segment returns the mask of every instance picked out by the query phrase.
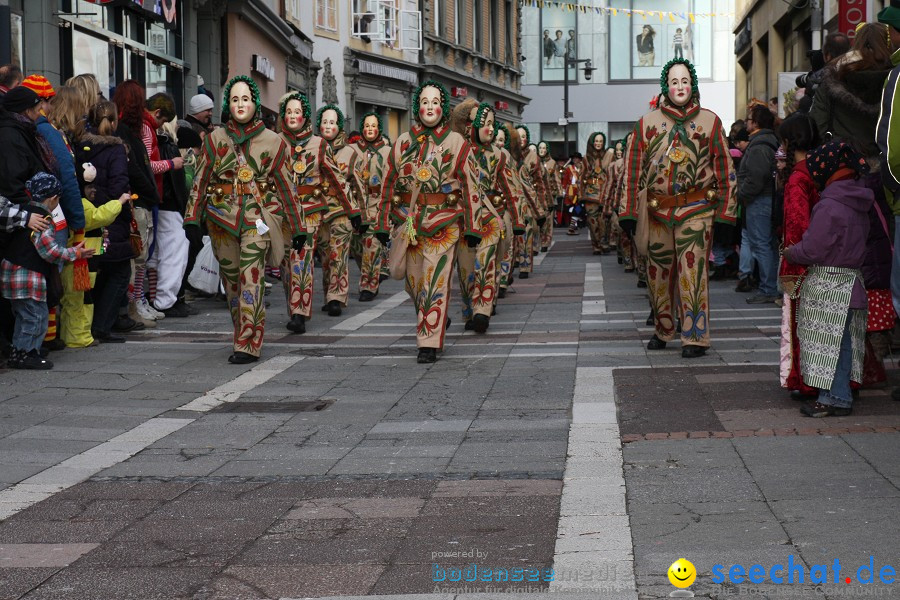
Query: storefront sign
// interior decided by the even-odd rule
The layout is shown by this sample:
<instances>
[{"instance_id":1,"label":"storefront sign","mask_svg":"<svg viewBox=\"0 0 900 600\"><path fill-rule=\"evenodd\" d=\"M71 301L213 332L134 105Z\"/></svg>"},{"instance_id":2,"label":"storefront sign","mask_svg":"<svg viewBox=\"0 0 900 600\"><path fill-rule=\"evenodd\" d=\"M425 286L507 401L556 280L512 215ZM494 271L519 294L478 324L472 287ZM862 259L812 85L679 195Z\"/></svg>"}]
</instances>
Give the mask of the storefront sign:
<instances>
[{"instance_id":1,"label":"storefront sign","mask_svg":"<svg viewBox=\"0 0 900 600\"><path fill-rule=\"evenodd\" d=\"M839 0L838 27L838 32L846 34L852 41L856 34L856 27L858 24L866 21L866 0Z\"/></svg>"},{"instance_id":2,"label":"storefront sign","mask_svg":"<svg viewBox=\"0 0 900 600\"><path fill-rule=\"evenodd\" d=\"M254 54L252 57L252 64L251 66L252 70L262 75L270 81L274 81L275 77L275 68L266 57Z\"/></svg>"}]
</instances>

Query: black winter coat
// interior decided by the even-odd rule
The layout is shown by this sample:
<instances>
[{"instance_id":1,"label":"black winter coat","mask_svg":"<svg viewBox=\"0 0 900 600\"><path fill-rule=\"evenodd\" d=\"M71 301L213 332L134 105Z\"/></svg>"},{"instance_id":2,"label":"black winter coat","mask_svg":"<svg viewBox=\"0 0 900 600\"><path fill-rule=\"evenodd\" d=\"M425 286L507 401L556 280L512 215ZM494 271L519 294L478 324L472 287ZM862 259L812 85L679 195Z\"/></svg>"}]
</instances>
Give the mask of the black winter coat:
<instances>
[{"instance_id":1,"label":"black winter coat","mask_svg":"<svg viewBox=\"0 0 900 600\"><path fill-rule=\"evenodd\" d=\"M123 141L116 137L87 134L78 142L76 150L76 164L80 165L86 162L92 163L98 172L93 184L96 188L96 195L92 203L97 207L101 206L111 200L116 200L124 193L129 192L129 163L126 147ZM104 253L96 258L101 262L117 262L134 258L134 254L130 241L132 212L130 204L126 204L113 223L106 228L108 235L108 245ZM100 232L96 230L87 233L88 237Z\"/></svg>"},{"instance_id":2,"label":"black winter coat","mask_svg":"<svg viewBox=\"0 0 900 600\"><path fill-rule=\"evenodd\" d=\"M188 199L188 192L184 169L170 169L163 174L163 196L159 206L159 210L173 211L184 215ZM161 160L170 160L181 156L178 146L170 136L162 130L158 130L157 137Z\"/></svg>"},{"instance_id":3,"label":"black winter coat","mask_svg":"<svg viewBox=\"0 0 900 600\"><path fill-rule=\"evenodd\" d=\"M120 122L116 131L116 135L121 138L129 149L128 173L131 191L139 197L134 202L135 206L150 210L159 204L160 200L154 176L151 170L149 157L140 135L140 131L134 133L128 125Z\"/></svg>"},{"instance_id":4,"label":"black winter coat","mask_svg":"<svg viewBox=\"0 0 900 600\"><path fill-rule=\"evenodd\" d=\"M53 172L43 161L37 139L38 135L36 125L22 122L12 113L0 108L0 147L4 156L0 162L0 195L18 204L24 204L29 201L24 184L39 171Z\"/></svg>"}]
</instances>

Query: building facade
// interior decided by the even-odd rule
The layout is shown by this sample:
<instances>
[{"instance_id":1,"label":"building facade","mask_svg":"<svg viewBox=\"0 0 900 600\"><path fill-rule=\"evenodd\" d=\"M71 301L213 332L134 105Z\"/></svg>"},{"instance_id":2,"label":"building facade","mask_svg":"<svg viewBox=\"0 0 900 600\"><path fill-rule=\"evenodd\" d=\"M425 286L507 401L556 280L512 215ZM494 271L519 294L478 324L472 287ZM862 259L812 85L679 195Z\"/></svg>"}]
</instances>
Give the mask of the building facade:
<instances>
[{"instance_id":1,"label":"building facade","mask_svg":"<svg viewBox=\"0 0 900 600\"><path fill-rule=\"evenodd\" d=\"M786 3L779 0L738 0L734 27L735 41L734 49L736 64L735 89L735 110L737 115L743 117L748 102L753 98L766 99L778 97L780 116L785 116L785 104L790 102L797 75L808 72L811 67L808 52L821 49L824 37L829 33L842 31L852 38L856 24L860 22L872 22L886 3L882 0L814 0L804 3Z\"/></svg>"},{"instance_id":2,"label":"building facade","mask_svg":"<svg viewBox=\"0 0 900 600\"><path fill-rule=\"evenodd\" d=\"M281 0L0 0L0 63L12 62L20 65L25 73L41 73L56 86L75 74L88 72L96 74L104 95L110 98L117 84L127 79L136 79L146 86L148 96L160 91L172 92L181 115L189 99L199 91L209 91L219 105L222 86L232 75L249 74L257 81L263 94L264 112L271 117L277 109L278 99L288 88L314 92L318 65L312 60L312 40L284 18ZM41 44L24 44L25 39L40 39Z\"/></svg>"},{"instance_id":3,"label":"building facade","mask_svg":"<svg viewBox=\"0 0 900 600\"><path fill-rule=\"evenodd\" d=\"M649 110L649 103L659 92L661 67L676 56L682 56L694 62L699 77L702 104L717 113L728 126L734 117L734 62L730 57L734 0L582 0L572 7L565 3L528 3L522 10L522 49L525 59L523 94L533 99L522 115L534 138L549 142L554 156L567 156L576 150L584 154L590 133L601 130L610 139L619 139L629 132L638 118ZM568 76L569 117L563 125L565 81ZM595 70L587 79L584 69L587 58ZM564 68L567 57L580 62L577 67ZM563 144L568 132L569 147Z\"/></svg>"}]
</instances>

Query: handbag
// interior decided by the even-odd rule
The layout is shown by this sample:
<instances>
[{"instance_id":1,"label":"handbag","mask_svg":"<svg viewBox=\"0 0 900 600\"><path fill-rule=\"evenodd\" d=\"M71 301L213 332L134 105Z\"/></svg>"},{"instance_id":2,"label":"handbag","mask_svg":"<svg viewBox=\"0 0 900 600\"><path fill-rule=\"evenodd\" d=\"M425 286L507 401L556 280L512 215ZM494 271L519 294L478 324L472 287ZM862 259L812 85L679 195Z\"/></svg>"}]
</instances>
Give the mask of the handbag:
<instances>
[{"instance_id":1,"label":"handbag","mask_svg":"<svg viewBox=\"0 0 900 600\"><path fill-rule=\"evenodd\" d=\"M285 252L285 245L283 229L283 218L268 210L258 189L255 179L251 179L248 183L252 194L255 198L259 207L262 220L268 228L269 244L266 256L266 262L269 266L276 267L280 266L284 258ZM226 136L234 151L239 168L249 168L242 151L238 145L234 144L230 137Z\"/></svg>"},{"instance_id":2,"label":"handbag","mask_svg":"<svg viewBox=\"0 0 900 600\"><path fill-rule=\"evenodd\" d=\"M132 218L130 224L130 233L129 240L134 254L136 258L141 256L143 249L143 244L138 225L133 217Z\"/></svg>"},{"instance_id":3,"label":"handbag","mask_svg":"<svg viewBox=\"0 0 900 600\"><path fill-rule=\"evenodd\" d=\"M407 218L403 223L392 230L389 254L389 270L391 278L397 280L405 280L407 273L407 252L410 241L410 237L415 235L414 230L415 222L418 215L418 205L417 200L421 188L421 184L413 189Z\"/></svg>"}]
</instances>

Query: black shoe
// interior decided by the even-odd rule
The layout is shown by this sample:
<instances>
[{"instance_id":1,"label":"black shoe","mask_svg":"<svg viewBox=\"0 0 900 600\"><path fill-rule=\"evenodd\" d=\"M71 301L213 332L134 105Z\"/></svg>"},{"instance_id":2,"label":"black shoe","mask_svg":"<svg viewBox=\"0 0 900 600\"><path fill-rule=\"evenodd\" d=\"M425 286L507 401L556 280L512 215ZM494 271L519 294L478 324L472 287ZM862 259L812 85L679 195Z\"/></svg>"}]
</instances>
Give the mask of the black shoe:
<instances>
[{"instance_id":1,"label":"black shoe","mask_svg":"<svg viewBox=\"0 0 900 600\"><path fill-rule=\"evenodd\" d=\"M258 357L252 355L244 352L236 351L228 358L228 362L232 364L247 364L258 361Z\"/></svg>"},{"instance_id":2,"label":"black shoe","mask_svg":"<svg viewBox=\"0 0 900 600\"><path fill-rule=\"evenodd\" d=\"M341 303L337 300L333 300L328 302L326 306L328 315L332 317L336 317L341 315L342 313Z\"/></svg>"},{"instance_id":3,"label":"black shoe","mask_svg":"<svg viewBox=\"0 0 900 600\"><path fill-rule=\"evenodd\" d=\"M383 282L387 281L391 277L387 274L381 274L379 278L379 282Z\"/></svg>"},{"instance_id":4,"label":"black shoe","mask_svg":"<svg viewBox=\"0 0 900 600\"><path fill-rule=\"evenodd\" d=\"M473 320L471 321L473 324L473 328L476 333L482 334L486 332L489 326L490 318L484 315L479 314L474 316Z\"/></svg>"},{"instance_id":5,"label":"black shoe","mask_svg":"<svg viewBox=\"0 0 900 600\"><path fill-rule=\"evenodd\" d=\"M617 263L621 265L622 264L624 263L624 259L622 256L618 256L617 259Z\"/></svg>"},{"instance_id":6,"label":"black shoe","mask_svg":"<svg viewBox=\"0 0 900 600\"><path fill-rule=\"evenodd\" d=\"M368 302L372 301L376 297L374 293L368 290L363 290L359 295L359 302Z\"/></svg>"},{"instance_id":7,"label":"black shoe","mask_svg":"<svg viewBox=\"0 0 900 600\"><path fill-rule=\"evenodd\" d=\"M656 335L654 334L647 344L647 350L660 350L666 348L667 342L662 340Z\"/></svg>"},{"instance_id":8,"label":"black shoe","mask_svg":"<svg viewBox=\"0 0 900 600\"><path fill-rule=\"evenodd\" d=\"M53 368L53 363L39 355L38 351L32 350L27 353L21 350L14 350L15 356L7 361L7 366L14 369L35 370L48 370Z\"/></svg>"},{"instance_id":9,"label":"black shoe","mask_svg":"<svg viewBox=\"0 0 900 600\"><path fill-rule=\"evenodd\" d=\"M601 255L604 253L600 250L595 250L591 253L594 255Z\"/></svg>"},{"instance_id":10,"label":"black shoe","mask_svg":"<svg viewBox=\"0 0 900 600\"><path fill-rule=\"evenodd\" d=\"M494 306L492 307L491 316L495 316L496 314L496 306Z\"/></svg>"},{"instance_id":11,"label":"black shoe","mask_svg":"<svg viewBox=\"0 0 900 600\"><path fill-rule=\"evenodd\" d=\"M546 247L541 247L541 252L545 253L549 251L549 247L544 246Z\"/></svg>"},{"instance_id":12,"label":"black shoe","mask_svg":"<svg viewBox=\"0 0 900 600\"><path fill-rule=\"evenodd\" d=\"M41 348L45 348L49 351L59 351L67 349L66 343L58 337L48 342L44 342Z\"/></svg>"},{"instance_id":13,"label":"black shoe","mask_svg":"<svg viewBox=\"0 0 900 600\"><path fill-rule=\"evenodd\" d=\"M145 328L144 324L136 321L126 315L120 315L116 320L112 328L113 331L124 333L124 332L137 331L143 330Z\"/></svg>"},{"instance_id":14,"label":"black shoe","mask_svg":"<svg viewBox=\"0 0 900 600\"><path fill-rule=\"evenodd\" d=\"M104 333L92 332L92 337L96 340L101 343L124 343L127 339L123 336L112 333Z\"/></svg>"},{"instance_id":15,"label":"black shoe","mask_svg":"<svg viewBox=\"0 0 900 600\"><path fill-rule=\"evenodd\" d=\"M507 289L505 288L500 288L498 292L498 298L502 299L506 297L507 293Z\"/></svg>"},{"instance_id":16,"label":"black shoe","mask_svg":"<svg viewBox=\"0 0 900 600\"><path fill-rule=\"evenodd\" d=\"M745 278L740 279L738 283L735 288L735 292L744 293L750 292L754 289L750 279L745 277Z\"/></svg>"},{"instance_id":17,"label":"black shoe","mask_svg":"<svg viewBox=\"0 0 900 600\"><path fill-rule=\"evenodd\" d=\"M520 279L528 279L530 275L530 273L526 272L521 272L519 276Z\"/></svg>"},{"instance_id":18,"label":"black shoe","mask_svg":"<svg viewBox=\"0 0 900 600\"><path fill-rule=\"evenodd\" d=\"M162 312L166 318L187 318L190 314L186 303L177 301L169 308L165 309L161 309L154 307L156 311Z\"/></svg>"},{"instance_id":19,"label":"black shoe","mask_svg":"<svg viewBox=\"0 0 900 600\"><path fill-rule=\"evenodd\" d=\"M791 390L790 397L792 400L805 401L809 400L809 399L818 397L818 392L814 391L808 394L803 393L801 390Z\"/></svg>"},{"instance_id":20,"label":"black shoe","mask_svg":"<svg viewBox=\"0 0 900 600\"><path fill-rule=\"evenodd\" d=\"M474 320L470 319L465 322L464 329L467 331L471 331L475 330L475 325Z\"/></svg>"},{"instance_id":21,"label":"black shoe","mask_svg":"<svg viewBox=\"0 0 900 600\"><path fill-rule=\"evenodd\" d=\"M686 345L682 347L682 358L696 358L704 356L706 353L706 347L699 346L695 345Z\"/></svg>"},{"instance_id":22,"label":"black shoe","mask_svg":"<svg viewBox=\"0 0 900 600\"><path fill-rule=\"evenodd\" d=\"M175 304L182 304L187 310L188 314L192 316L200 314L200 310L194 307L192 304L188 303L183 299L179 299Z\"/></svg>"},{"instance_id":23,"label":"black shoe","mask_svg":"<svg viewBox=\"0 0 900 600\"><path fill-rule=\"evenodd\" d=\"M420 348L418 352L417 363L423 364L432 363L436 362L436 349L432 348Z\"/></svg>"},{"instance_id":24,"label":"black shoe","mask_svg":"<svg viewBox=\"0 0 900 600\"><path fill-rule=\"evenodd\" d=\"M655 318L653 312L651 312L649 316L647 318L645 322L646 326L654 326L655 324Z\"/></svg>"},{"instance_id":25,"label":"black shoe","mask_svg":"<svg viewBox=\"0 0 900 600\"><path fill-rule=\"evenodd\" d=\"M306 332L305 321L305 317L301 315L292 315L290 321L286 326L288 330L294 333L298 334L302 334Z\"/></svg>"},{"instance_id":26,"label":"black shoe","mask_svg":"<svg viewBox=\"0 0 900 600\"><path fill-rule=\"evenodd\" d=\"M51 350L46 344L42 345L38 352L41 358L47 358L49 355Z\"/></svg>"},{"instance_id":27,"label":"black shoe","mask_svg":"<svg viewBox=\"0 0 900 600\"><path fill-rule=\"evenodd\" d=\"M185 287L185 291L190 292L194 297L199 298L212 298L216 295L199 290L188 284Z\"/></svg>"},{"instance_id":28,"label":"black shoe","mask_svg":"<svg viewBox=\"0 0 900 600\"><path fill-rule=\"evenodd\" d=\"M892 400L896 401L900 401L900 387L896 388L895 387L893 391L892 389L891 396Z\"/></svg>"},{"instance_id":29,"label":"black shoe","mask_svg":"<svg viewBox=\"0 0 900 600\"><path fill-rule=\"evenodd\" d=\"M638 288L647 288L648 286L647 282L643 280L638 280L637 285Z\"/></svg>"}]
</instances>

